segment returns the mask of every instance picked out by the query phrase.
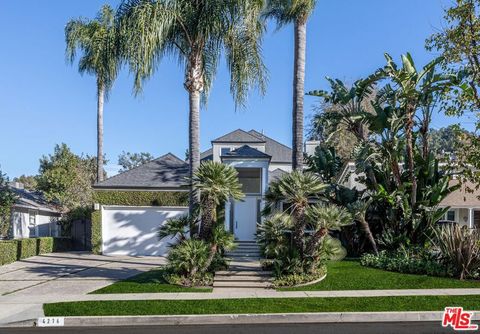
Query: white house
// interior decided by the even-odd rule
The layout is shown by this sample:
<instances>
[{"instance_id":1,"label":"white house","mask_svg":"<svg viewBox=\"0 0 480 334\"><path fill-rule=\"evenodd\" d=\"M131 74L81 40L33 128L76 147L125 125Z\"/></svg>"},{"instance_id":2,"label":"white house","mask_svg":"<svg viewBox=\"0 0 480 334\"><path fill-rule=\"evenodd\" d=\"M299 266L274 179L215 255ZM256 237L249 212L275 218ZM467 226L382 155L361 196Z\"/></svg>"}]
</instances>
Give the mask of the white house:
<instances>
[{"instance_id":1,"label":"white house","mask_svg":"<svg viewBox=\"0 0 480 334\"><path fill-rule=\"evenodd\" d=\"M230 165L237 169L245 197L242 201L233 201L226 204L225 211L225 228L234 234L237 240L254 240L257 223L260 222L264 196L270 181L292 170L291 162L292 150L287 146L255 130L246 131L239 129L211 141L211 148L200 154L202 160L211 160ZM158 227L169 218L186 214L187 206L171 207L100 205L102 236L102 250L103 254L142 255L164 255L170 240L159 241L157 235ZM96 191L144 191L167 192L188 192L188 164L183 160L170 153L143 165L117 175L95 185Z\"/></svg>"},{"instance_id":2,"label":"white house","mask_svg":"<svg viewBox=\"0 0 480 334\"><path fill-rule=\"evenodd\" d=\"M40 192L35 192L24 189L23 184L18 182L11 182L10 187L17 196L15 203L12 208L10 229L9 233L9 237L17 239L20 238L43 237L52 236L59 236L60 232L60 227L57 223L61 215L60 211L53 205L46 200Z\"/></svg>"}]
</instances>

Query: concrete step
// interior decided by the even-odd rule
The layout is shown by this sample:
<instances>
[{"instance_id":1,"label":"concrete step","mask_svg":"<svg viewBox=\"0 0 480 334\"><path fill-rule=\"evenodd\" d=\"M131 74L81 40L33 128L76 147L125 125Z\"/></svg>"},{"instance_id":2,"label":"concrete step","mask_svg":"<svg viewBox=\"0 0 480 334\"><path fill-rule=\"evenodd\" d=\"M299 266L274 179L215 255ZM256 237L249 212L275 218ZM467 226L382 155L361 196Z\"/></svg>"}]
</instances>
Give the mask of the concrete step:
<instances>
[{"instance_id":1,"label":"concrete step","mask_svg":"<svg viewBox=\"0 0 480 334\"><path fill-rule=\"evenodd\" d=\"M260 249L260 246L257 244L236 244L236 249L252 249L252 248L256 249Z\"/></svg>"},{"instance_id":2,"label":"concrete step","mask_svg":"<svg viewBox=\"0 0 480 334\"><path fill-rule=\"evenodd\" d=\"M260 252L256 252L252 251L253 252L232 252L226 253L226 256L229 257L261 257L261 253Z\"/></svg>"},{"instance_id":3,"label":"concrete step","mask_svg":"<svg viewBox=\"0 0 480 334\"><path fill-rule=\"evenodd\" d=\"M272 276L273 273L271 271L253 270L231 270L231 267L230 270L220 271L215 272L215 277L220 276L264 276L268 277Z\"/></svg>"},{"instance_id":4,"label":"concrete step","mask_svg":"<svg viewBox=\"0 0 480 334\"><path fill-rule=\"evenodd\" d=\"M248 276L232 276L224 275L218 276L216 273L214 280L214 282L231 282L236 284L238 282L271 282L272 278L271 277L261 276L256 276L252 275Z\"/></svg>"},{"instance_id":5,"label":"concrete step","mask_svg":"<svg viewBox=\"0 0 480 334\"><path fill-rule=\"evenodd\" d=\"M239 282L231 281L233 282L223 281L214 281L213 286L214 288L219 287L243 288L267 288L272 286L273 285L269 282Z\"/></svg>"}]
</instances>

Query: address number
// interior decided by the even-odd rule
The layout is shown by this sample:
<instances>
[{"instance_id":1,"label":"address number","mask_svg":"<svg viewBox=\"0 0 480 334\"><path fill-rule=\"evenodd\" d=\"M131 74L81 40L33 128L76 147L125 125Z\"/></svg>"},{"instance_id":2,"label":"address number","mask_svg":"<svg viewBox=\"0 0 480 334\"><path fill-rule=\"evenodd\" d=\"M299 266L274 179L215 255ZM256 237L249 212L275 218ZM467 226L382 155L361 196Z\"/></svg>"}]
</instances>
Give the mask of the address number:
<instances>
[{"instance_id":1,"label":"address number","mask_svg":"<svg viewBox=\"0 0 480 334\"><path fill-rule=\"evenodd\" d=\"M37 323L38 327L60 327L64 326L64 318L62 317L40 317L42 318L38 318L38 322Z\"/></svg>"}]
</instances>

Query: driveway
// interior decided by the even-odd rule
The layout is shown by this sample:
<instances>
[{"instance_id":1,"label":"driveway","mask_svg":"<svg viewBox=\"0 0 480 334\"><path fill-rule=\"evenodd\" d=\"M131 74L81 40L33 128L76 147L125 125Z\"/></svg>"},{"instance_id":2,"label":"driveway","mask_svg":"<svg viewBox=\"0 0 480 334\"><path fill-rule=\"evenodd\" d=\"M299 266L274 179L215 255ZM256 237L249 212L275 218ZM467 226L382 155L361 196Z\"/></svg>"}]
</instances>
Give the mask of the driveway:
<instances>
[{"instance_id":1,"label":"driveway","mask_svg":"<svg viewBox=\"0 0 480 334\"><path fill-rule=\"evenodd\" d=\"M80 252L70 252L68 253L52 253L28 258L8 265L0 266L0 324L27 318L34 318L42 315L40 302L43 298L48 299L55 295L62 296L87 294L112 283L138 274L159 266L165 263L165 257L141 257L119 256L112 257ZM33 304L28 300L36 300Z\"/></svg>"}]
</instances>

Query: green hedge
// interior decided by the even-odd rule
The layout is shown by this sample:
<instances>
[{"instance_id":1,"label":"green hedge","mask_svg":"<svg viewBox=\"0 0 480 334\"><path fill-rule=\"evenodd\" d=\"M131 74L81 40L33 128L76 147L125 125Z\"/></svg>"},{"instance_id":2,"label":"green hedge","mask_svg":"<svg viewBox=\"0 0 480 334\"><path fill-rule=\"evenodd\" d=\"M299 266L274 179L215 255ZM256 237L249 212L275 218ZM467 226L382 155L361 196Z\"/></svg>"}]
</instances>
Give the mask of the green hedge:
<instances>
[{"instance_id":1,"label":"green hedge","mask_svg":"<svg viewBox=\"0 0 480 334\"><path fill-rule=\"evenodd\" d=\"M101 231L102 226L101 221L101 212L99 211L94 211L91 215L91 238L92 252L96 254L101 254L102 234L102 229Z\"/></svg>"},{"instance_id":2,"label":"green hedge","mask_svg":"<svg viewBox=\"0 0 480 334\"><path fill-rule=\"evenodd\" d=\"M114 205L137 206L188 206L189 192L169 191L127 191L105 190L98 190L94 192L93 198L94 202L103 205ZM101 215L100 211L94 211L91 215L91 238L92 252L96 254L101 254L102 234L102 230Z\"/></svg>"},{"instance_id":3,"label":"green hedge","mask_svg":"<svg viewBox=\"0 0 480 334\"><path fill-rule=\"evenodd\" d=\"M18 255L18 245L17 241L12 240L10 241L0 241L0 265L11 263L17 260L18 258L17 253Z\"/></svg>"},{"instance_id":4,"label":"green hedge","mask_svg":"<svg viewBox=\"0 0 480 334\"><path fill-rule=\"evenodd\" d=\"M41 254L71 250L72 246L72 240L69 238L43 237L38 238L29 238L12 240L0 241L0 265L11 263L18 260Z\"/></svg>"},{"instance_id":5,"label":"green hedge","mask_svg":"<svg viewBox=\"0 0 480 334\"><path fill-rule=\"evenodd\" d=\"M106 191L95 191L93 196L94 202L103 205L114 205L137 206L188 206L188 192L168 191Z\"/></svg>"}]
</instances>

